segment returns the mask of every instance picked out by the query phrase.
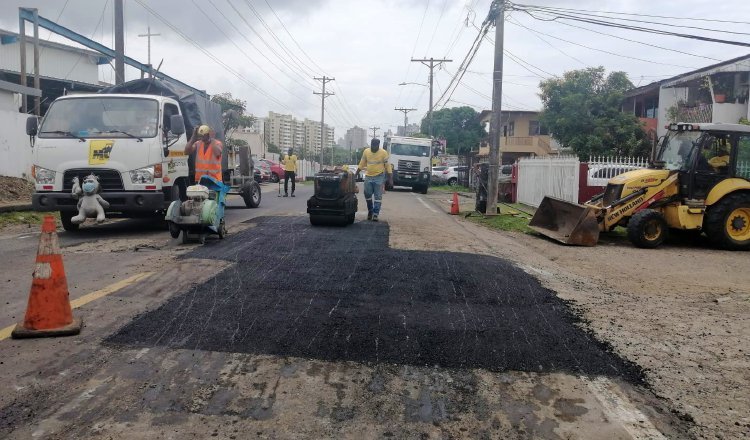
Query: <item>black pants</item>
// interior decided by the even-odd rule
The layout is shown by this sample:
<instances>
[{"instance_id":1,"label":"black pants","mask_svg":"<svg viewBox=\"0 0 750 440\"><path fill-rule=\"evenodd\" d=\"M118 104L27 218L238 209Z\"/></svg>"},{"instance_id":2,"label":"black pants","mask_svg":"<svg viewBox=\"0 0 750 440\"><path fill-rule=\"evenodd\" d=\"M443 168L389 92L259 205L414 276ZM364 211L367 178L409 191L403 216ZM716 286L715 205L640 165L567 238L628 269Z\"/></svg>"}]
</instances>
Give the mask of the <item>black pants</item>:
<instances>
[{"instance_id":1,"label":"black pants","mask_svg":"<svg viewBox=\"0 0 750 440\"><path fill-rule=\"evenodd\" d=\"M296 185L296 173L293 171L285 171L284 180L284 190L285 194L288 194L288 184L290 178L292 182L292 195L295 191Z\"/></svg>"}]
</instances>

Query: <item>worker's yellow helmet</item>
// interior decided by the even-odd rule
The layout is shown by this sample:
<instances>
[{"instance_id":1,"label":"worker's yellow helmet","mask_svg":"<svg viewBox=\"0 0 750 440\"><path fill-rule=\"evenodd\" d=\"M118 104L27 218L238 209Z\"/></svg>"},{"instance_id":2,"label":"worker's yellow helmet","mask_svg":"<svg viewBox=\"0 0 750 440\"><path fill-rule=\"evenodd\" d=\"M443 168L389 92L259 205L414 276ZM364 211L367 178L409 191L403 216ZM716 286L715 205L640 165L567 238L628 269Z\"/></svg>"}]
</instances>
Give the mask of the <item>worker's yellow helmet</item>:
<instances>
[{"instance_id":1,"label":"worker's yellow helmet","mask_svg":"<svg viewBox=\"0 0 750 440\"><path fill-rule=\"evenodd\" d=\"M201 125L198 129L198 135L202 136L210 133L210 127L207 125Z\"/></svg>"}]
</instances>

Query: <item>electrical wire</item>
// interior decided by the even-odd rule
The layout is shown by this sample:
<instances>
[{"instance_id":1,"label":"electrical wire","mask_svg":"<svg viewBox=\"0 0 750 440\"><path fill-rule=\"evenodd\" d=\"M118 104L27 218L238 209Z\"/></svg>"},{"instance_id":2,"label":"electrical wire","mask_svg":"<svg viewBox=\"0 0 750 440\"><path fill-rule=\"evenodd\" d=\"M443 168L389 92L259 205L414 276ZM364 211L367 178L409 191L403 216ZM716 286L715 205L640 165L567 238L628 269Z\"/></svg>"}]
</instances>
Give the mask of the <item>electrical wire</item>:
<instances>
[{"instance_id":1,"label":"electrical wire","mask_svg":"<svg viewBox=\"0 0 750 440\"><path fill-rule=\"evenodd\" d=\"M627 25L620 23L611 22L567 14L554 14L532 7L528 9L528 5L518 5L512 4L511 9L517 11L523 12L535 19L543 21L556 21L559 19L567 19L592 24L617 28L660 35L671 36L709 42L740 46L746 47L750 47L750 43L731 40L727 40L704 36L667 31L659 29L637 26ZM534 15L535 12L549 15L553 18L545 18Z\"/></svg>"},{"instance_id":2,"label":"electrical wire","mask_svg":"<svg viewBox=\"0 0 750 440\"><path fill-rule=\"evenodd\" d=\"M703 18L681 17L654 15L639 13L629 13L618 11L598 11L583 9L577 9L558 7L554 8L574 12L574 11L581 12L591 12L608 14L612 14L632 16L639 16L653 18L661 18L677 20L685 20L707 22L715 22L737 24L750 24L750 22L742 21L736 21L715 19Z\"/></svg>"}]
</instances>

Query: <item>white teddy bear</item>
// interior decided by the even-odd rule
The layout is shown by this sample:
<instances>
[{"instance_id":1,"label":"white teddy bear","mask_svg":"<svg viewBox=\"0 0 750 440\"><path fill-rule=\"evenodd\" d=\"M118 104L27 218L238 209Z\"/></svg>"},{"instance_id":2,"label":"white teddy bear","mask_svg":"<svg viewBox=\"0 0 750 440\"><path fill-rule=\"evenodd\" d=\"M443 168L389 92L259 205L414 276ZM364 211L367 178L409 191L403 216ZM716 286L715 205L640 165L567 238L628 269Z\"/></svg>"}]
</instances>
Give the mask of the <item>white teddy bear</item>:
<instances>
[{"instance_id":1,"label":"white teddy bear","mask_svg":"<svg viewBox=\"0 0 750 440\"><path fill-rule=\"evenodd\" d=\"M72 224L81 224L89 217L96 217L96 220L99 224L105 220L105 214L104 209L109 208L109 203L102 198L98 193L100 188L98 177L93 174L84 178L82 187L77 176L73 178L72 194L74 198L79 200L77 205L78 209L78 215L71 218Z\"/></svg>"}]
</instances>

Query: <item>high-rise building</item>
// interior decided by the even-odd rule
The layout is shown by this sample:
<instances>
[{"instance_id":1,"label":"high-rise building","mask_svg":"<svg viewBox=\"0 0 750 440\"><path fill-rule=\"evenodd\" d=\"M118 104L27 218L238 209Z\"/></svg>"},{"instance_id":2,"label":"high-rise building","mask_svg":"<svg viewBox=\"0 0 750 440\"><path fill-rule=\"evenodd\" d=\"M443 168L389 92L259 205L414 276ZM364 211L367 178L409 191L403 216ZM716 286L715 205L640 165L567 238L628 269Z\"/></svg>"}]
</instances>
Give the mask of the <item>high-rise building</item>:
<instances>
[{"instance_id":1,"label":"high-rise building","mask_svg":"<svg viewBox=\"0 0 750 440\"><path fill-rule=\"evenodd\" d=\"M397 135L400 136L411 136L420 132L420 128L419 124L413 123L411 124L407 124L405 132L404 130L404 126L398 126L397 129Z\"/></svg>"},{"instance_id":2,"label":"high-rise building","mask_svg":"<svg viewBox=\"0 0 750 440\"><path fill-rule=\"evenodd\" d=\"M367 129L355 126L347 130L344 139L344 148L350 148L355 151L359 149L367 147L369 145L367 141Z\"/></svg>"},{"instance_id":3,"label":"high-rise building","mask_svg":"<svg viewBox=\"0 0 750 440\"><path fill-rule=\"evenodd\" d=\"M268 116L265 120L265 134L266 142L277 146L283 151L293 146L298 152L303 151L311 154L319 152L321 135L320 132L320 122L307 119L299 120L290 115L281 114L269 111ZM325 136L325 147L332 147L334 143L334 128L324 124Z\"/></svg>"}]
</instances>

